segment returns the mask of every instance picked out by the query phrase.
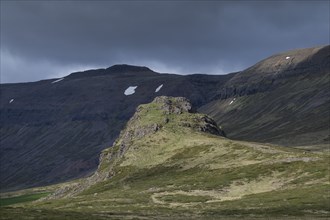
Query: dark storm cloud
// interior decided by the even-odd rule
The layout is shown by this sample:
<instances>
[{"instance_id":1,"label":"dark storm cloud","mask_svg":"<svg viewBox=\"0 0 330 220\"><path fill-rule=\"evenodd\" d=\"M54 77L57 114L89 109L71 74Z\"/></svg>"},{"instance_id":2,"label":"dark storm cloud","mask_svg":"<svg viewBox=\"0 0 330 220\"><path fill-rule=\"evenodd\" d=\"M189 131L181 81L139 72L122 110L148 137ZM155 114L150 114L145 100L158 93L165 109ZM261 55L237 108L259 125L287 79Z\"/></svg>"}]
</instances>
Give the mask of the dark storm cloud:
<instances>
[{"instance_id":1,"label":"dark storm cloud","mask_svg":"<svg viewBox=\"0 0 330 220\"><path fill-rule=\"evenodd\" d=\"M224 73L243 69L263 58L277 52L290 49L320 45L329 44L329 1L272 1L234 1L183 1L179 2L171 1L28 1L1 1L1 82L7 82L28 81L64 75L76 70L105 67L118 63L145 65L160 71L183 73Z\"/></svg>"}]
</instances>

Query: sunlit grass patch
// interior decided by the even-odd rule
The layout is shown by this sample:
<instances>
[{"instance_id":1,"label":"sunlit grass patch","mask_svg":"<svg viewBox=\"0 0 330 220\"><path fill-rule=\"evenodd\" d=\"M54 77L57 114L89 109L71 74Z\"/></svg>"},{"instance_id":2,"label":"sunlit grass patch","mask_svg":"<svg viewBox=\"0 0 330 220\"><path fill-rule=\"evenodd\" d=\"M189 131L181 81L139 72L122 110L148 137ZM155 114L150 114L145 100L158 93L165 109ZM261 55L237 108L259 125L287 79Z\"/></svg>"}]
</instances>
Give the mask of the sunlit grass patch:
<instances>
[{"instance_id":1,"label":"sunlit grass patch","mask_svg":"<svg viewBox=\"0 0 330 220\"><path fill-rule=\"evenodd\" d=\"M51 193L38 193L34 194L31 194L18 196L7 198L1 198L0 201L0 206L6 206L15 204L20 203L29 202L37 200L50 194Z\"/></svg>"}]
</instances>

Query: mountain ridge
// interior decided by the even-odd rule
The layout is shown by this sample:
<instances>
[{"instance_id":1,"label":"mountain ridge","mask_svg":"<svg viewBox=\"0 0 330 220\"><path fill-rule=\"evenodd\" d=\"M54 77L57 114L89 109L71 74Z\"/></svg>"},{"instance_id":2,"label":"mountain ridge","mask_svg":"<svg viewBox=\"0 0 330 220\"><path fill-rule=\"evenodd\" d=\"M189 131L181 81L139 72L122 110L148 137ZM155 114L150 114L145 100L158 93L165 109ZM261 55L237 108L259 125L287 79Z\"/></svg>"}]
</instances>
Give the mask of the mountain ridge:
<instances>
[{"instance_id":1,"label":"mountain ridge","mask_svg":"<svg viewBox=\"0 0 330 220\"><path fill-rule=\"evenodd\" d=\"M117 64L107 68L90 70L77 72L72 73L67 76L63 77L68 79L72 78L76 79L79 78L94 77L110 75L115 75L118 77L122 77L123 75L128 76L135 76L135 74L139 74L146 75L144 76L159 74L152 70L147 67L143 66L137 66L125 64Z\"/></svg>"}]
</instances>

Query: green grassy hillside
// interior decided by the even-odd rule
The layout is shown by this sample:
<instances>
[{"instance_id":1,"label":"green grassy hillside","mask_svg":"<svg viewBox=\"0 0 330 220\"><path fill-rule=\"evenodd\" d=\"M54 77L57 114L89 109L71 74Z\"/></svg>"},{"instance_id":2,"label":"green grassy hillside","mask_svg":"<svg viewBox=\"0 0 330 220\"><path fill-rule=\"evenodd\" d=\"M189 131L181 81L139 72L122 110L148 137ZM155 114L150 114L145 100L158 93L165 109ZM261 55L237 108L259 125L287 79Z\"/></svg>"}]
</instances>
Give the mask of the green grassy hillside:
<instances>
[{"instance_id":1,"label":"green grassy hillside","mask_svg":"<svg viewBox=\"0 0 330 220\"><path fill-rule=\"evenodd\" d=\"M248 142L234 141L221 136L221 129L216 136L212 120L205 115L189 113L190 107L185 100L181 99L163 97L150 104L141 106L113 146L102 153L98 171L87 179L82 179L57 190L51 199L9 206L1 209L1 219L15 219L18 215L22 219L105 219L228 219L243 218L247 219L264 218L292 219L296 218L305 219L328 218L330 212L329 171L330 153L314 153L292 148L277 147Z\"/></svg>"}]
</instances>

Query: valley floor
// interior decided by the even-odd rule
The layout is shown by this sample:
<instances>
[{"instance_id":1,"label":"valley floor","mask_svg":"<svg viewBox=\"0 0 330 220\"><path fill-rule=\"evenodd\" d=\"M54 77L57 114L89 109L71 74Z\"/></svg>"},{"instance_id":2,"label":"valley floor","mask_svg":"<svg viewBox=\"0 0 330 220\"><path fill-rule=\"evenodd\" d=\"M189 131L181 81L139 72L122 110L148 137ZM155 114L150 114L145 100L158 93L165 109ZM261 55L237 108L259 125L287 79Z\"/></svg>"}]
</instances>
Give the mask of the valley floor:
<instances>
[{"instance_id":1,"label":"valley floor","mask_svg":"<svg viewBox=\"0 0 330 220\"><path fill-rule=\"evenodd\" d=\"M97 184L75 196L67 198L20 203L4 206L6 199L2 199L2 205L0 219L119 219L286 219L330 219L329 152L323 152L312 153L303 150L269 146L253 143L232 141L224 138L220 139L211 135L203 139L197 135L188 140L177 137L172 140L179 140L177 144L185 148L178 150L174 143L168 152L151 152L151 158L145 160L134 161L143 152L136 151L132 154L128 153L124 162L118 168L116 176L109 180ZM64 185L77 184L77 181L47 188L42 188L42 193L54 190ZM160 163L161 159L154 156L159 154L172 156ZM30 191L25 194L40 194L40 190Z\"/></svg>"}]
</instances>

